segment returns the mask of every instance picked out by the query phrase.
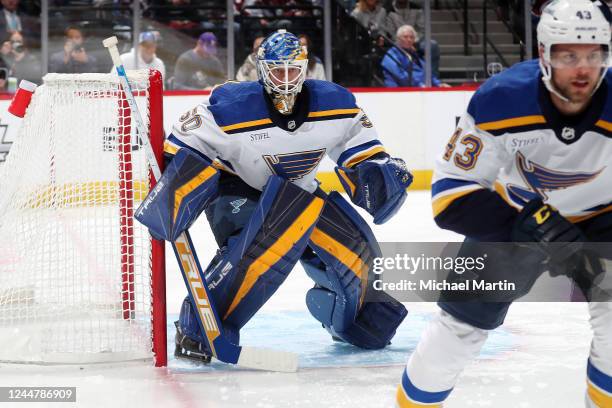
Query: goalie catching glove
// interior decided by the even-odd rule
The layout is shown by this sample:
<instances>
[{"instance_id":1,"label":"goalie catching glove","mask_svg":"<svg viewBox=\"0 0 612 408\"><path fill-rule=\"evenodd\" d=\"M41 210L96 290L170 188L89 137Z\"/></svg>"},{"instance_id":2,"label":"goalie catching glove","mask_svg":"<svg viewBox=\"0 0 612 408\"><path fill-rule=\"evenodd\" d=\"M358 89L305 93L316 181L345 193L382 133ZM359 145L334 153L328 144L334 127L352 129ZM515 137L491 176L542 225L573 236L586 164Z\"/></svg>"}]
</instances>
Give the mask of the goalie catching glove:
<instances>
[{"instance_id":1,"label":"goalie catching glove","mask_svg":"<svg viewBox=\"0 0 612 408\"><path fill-rule=\"evenodd\" d=\"M171 241L175 241L181 233L188 229L212 199L216 196L219 176L218 170L211 166L210 162L189 149L183 148L178 151L163 173L160 179L137 210L134 217L147 227L154 238Z\"/></svg>"},{"instance_id":2,"label":"goalie catching glove","mask_svg":"<svg viewBox=\"0 0 612 408\"><path fill-rule=\"evenodd\" d=\"M337 167L335 170L345 190L354 204L364 209L373 216L374 224L382 224L389 220L400 208L406 198L406 190L413 181L413 176L408 170L404 161L398 158L385 157L376 159L363 161L353 168Z\"/></svg>"}]
</instances>

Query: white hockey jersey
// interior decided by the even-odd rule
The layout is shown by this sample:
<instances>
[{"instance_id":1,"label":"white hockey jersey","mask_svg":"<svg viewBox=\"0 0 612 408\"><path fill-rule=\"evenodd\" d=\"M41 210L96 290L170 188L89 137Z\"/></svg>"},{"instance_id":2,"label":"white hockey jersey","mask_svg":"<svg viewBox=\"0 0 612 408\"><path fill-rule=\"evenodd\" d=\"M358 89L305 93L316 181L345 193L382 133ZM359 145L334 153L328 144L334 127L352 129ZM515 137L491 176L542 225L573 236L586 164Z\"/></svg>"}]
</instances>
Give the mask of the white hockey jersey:
<instances>
[{"instance_id":1,"label":"white hockey jersey","mask_svg":"<svg viewBox=\"0 0 612 408\"><path fill-rule=\"evenodd\" d=\"M520 210L526 202L538 196L555 207L573 222L578 222L612 209L612 76L609 72L586 112L572 118L563 116L553 107L549 93L543 85L537 59L519 64L487 81L474 95L454 134L436 165L432 188L434 215L439 216L455 200L479 189L495 190L510 205Z\"/></svg>"},{"instance_id":2,"label":"white hockey jersey","mask_svg":"<svg viewBox=\"0 0 612 408\"><path fill-rule=\"evenodd\" d=\"M328 81L306 80L299 103L291 116L282 116L274 109L261 84L257 82L227 83L215 89L206 103L202 103L183 115L175 125L165 144L165 151L172 154L179 148L187 146L199 152L224 170L234 173L252 187L261 190L271 175L277 175L289 180L311 193L319 186L315 179L316 171L325 154L341 166L350 167L371 156L384 151L374 128L365 113L356 105L354 96L344 88Z\"/></svg>"}]
</instances>

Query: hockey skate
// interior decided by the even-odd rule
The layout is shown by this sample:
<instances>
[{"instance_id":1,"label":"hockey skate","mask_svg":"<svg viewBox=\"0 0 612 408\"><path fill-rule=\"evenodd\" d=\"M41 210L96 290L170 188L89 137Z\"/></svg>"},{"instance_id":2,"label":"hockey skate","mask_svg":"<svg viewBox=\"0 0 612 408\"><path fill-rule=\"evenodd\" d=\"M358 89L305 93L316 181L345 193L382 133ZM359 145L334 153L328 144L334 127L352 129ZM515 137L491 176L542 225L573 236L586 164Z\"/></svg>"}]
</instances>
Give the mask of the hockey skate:
<instances>
[{"instance_id":1,"label":"hockey skate","mask_svg":"<svg viewBox=\"0 0 612 408\"><path fill-rule=\"evenodd\" d=\"M182 333L178 321L175 321L176 332L175 339L175 350L174 354L176 358L182 358L187 359L205 364L209 364L212 357L210 350L204 345L190 338Z\"/></svg>"}]
</instances>

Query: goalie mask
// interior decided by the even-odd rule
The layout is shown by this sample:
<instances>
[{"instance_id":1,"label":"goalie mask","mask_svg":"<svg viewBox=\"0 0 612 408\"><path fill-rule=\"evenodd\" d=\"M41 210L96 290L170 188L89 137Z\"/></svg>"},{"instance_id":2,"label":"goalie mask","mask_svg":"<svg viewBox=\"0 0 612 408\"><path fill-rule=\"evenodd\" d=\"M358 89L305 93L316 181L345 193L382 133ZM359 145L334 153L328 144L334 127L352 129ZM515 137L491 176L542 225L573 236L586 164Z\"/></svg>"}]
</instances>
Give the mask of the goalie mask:
<instances>
[{"instance_id":1,"label":"goalie mask","mask_svg":"<svg viewBox=\"0 0 612 408\"><path fill-rule=\"evenodd\" d=\"M564 101L569 102L568 98L556 89L552 81L552 67L558 67L560 63L565 67L578 65L580 60L555 61L552 56L553 46L559 44L593 44L602 46L601 53L593 54L587 58L588 67L600 67L601 71L599 79L593 93L599 88L605 76L609 62L610 40L610 23L602 11L600 1L578 0L552 0L544 5L537 29L538 42L543 51L540 60L540 65L543 75L543 81L548 90L556 95Z\"/></svg>"},{"instance_id":2,"label":"goalie mask","mask_svg":"<svg viewBox=\"0 0 612 408\"><path fill-rule=\"evenodd\" d=\"M301 46L298 38L294 35L283 30L279 30L266 38L261 44L257 53L257 70L259 79L263 84L267 93L271 96L275 108L282 114L287 115L292 113L296 98L302 88L306 75L308 59L305 47Z\"/></svg>"}]
</instances>

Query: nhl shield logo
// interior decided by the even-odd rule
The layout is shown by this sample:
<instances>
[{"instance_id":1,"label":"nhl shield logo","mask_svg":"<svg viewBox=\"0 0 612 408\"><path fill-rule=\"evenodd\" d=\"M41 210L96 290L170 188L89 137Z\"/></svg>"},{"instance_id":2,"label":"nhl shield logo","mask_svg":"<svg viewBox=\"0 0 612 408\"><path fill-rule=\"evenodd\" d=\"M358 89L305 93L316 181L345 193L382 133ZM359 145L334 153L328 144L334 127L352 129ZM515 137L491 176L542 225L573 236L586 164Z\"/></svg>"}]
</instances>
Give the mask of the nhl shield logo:
<instances>
[{"instance_id":1,"label":"nhl shield logo","mask_svg":"<svg viewBox=\"0 0 612 408\"><path fill-rule=\"evenodd\" d=\"M575 132L574 128L569 127L565 127L562 129L561 136L564 140L573 140L575 137Z\"/></svg>"},{"instance_id":2,"label":"nhl shield logo","mask_svg":"<svg viewBox=\"0 0 612 408\"><path fill-rule=\"evenodd\" d=\"M290 120L287 125L288 129L290 130L294 130L296 127L296 122L294 120Z\"/></svg>"}]
</instances>

